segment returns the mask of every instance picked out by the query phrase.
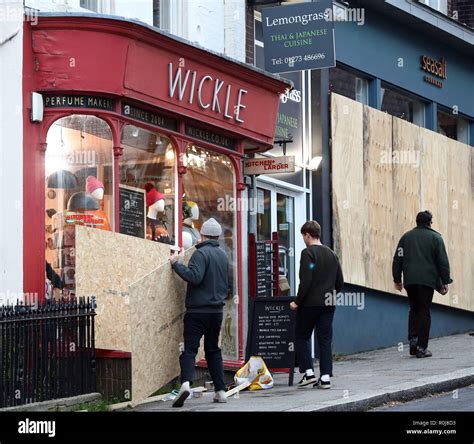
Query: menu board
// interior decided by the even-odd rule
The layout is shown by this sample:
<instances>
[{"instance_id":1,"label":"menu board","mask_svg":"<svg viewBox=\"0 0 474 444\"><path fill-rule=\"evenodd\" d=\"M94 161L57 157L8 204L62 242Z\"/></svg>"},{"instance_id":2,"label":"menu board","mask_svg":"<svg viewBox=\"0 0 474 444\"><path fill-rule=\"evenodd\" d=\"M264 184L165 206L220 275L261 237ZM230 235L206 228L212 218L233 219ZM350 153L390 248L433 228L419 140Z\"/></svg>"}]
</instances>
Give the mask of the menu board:
<instances>
[{"instance_id":1,"label":"menu board","mask_svg":"<svg viewBox=\"0 0 474 444\"><path fill-rule=\"evenodd\" d=\"M252 304L251 322L248 343L249 344L248 351L248 356L260 356L269 368L289 368L292 383L292 374L295 362L294 339L294 330L296 313L290 309L290 302L295 299L292 297L283 297L278 296L266 298L253 298Z\"/></svg>"},{"instance_id":2,"label":"menu board","mask_svg":"<svg viewBox=\"0 0 474 444\"><path fill-rule=\"evenodd\" d=\"M138 188L123 185L119 185L119 229L120 233L142 238L145 238L146 232L145 196L145 190Z\"/></svg>"},{"instance_id":3,"label":"menu board","mask_svg":"<svg viewBox=\"0 0 474 444\"><path fill-rule=\"evenodd\" d=\"M272 263L271 244L261 241L256 243L256 296L259 297L272 297Z\"/></svg>"}]
</instances>

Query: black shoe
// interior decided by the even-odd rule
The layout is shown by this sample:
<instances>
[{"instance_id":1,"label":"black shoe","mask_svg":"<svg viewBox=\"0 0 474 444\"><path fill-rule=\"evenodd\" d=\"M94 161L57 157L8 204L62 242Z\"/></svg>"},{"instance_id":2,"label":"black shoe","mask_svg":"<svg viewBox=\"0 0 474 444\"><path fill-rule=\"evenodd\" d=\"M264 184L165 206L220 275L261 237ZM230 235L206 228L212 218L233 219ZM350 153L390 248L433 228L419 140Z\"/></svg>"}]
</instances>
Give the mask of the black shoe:
<instances>
[{"instance_id":1,"label":"black shoe","mask_svg":"<svg viewBox=\"0 0 474 444\"><path fill-rule=\"evenodd\" d=\"M317 380L315 376L316 375L308 376L307 377L306 373L297 385L299 387L304 387L311 384L314 384Z\"/></svg>"},{"instance_id":2,"label":"black shoe","mask_svg":"<svg viewBox=\"0 0 474 444\"><path fill-rule=\"evenodd\" d=\"M320 377L315 384L314 383L313 388L324 389L330 389L331 387L331 382L329 381L322 381Z\"/></svg>"},{"instance_id":3,"label":"black shoe","mask_svg":"<svg viewBox=\"0 0 474 444\"><path fill-rule=\"evenodd\" d=\"M417 347L418 342L418 338L416 337L412 338L411 338L409 342L409 352L411 356L415 356L417 354L418 350L418 345Z\"/></svg>"},{"instance_id":4,"label":"black shoe","mask_svg":"<svg viewBox=\"0 0 474 444\"><path fill-rule=\"evenodd\" d=\"M431 357L432 355L432 354L426 347L425 349L419 348L416 354L417 359L418 358L422 358Z\"/></svg>"}]
</instances>

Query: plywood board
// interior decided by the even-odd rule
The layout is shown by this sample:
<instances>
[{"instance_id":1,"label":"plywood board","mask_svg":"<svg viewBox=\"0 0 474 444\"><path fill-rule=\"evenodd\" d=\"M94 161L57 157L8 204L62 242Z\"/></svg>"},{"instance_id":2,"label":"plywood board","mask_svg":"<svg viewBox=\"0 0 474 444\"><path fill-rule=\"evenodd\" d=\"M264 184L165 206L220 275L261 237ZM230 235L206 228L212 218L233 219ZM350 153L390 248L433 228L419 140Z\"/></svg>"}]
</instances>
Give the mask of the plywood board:
<instances>
[{"instance_id":1,"label":"plywood board","mask_svg":"<svg viewBox=\"0 0 474 444\"><path fill-rule=\"evenodd\" d=\"M393 193L394 243L393 254L399 239L404 233L415 226L416 215L420 210L421 179L420 170L416 163L416 159L420 159L423 144L421 135L419 134L418 127L401 119L393 118L393 139L392 143L393 165ZM415 159L415 161L403 161L403 159ZM399 161L395 161L395 156L398 156Z\"/></svg>"},{"instance_id":2,"label":"plywood board","mask_svg":"<svg viewBox=\"0 0 474 444\"><path fill-rule=\"evenodd\" d=\"M186 284L172 269L170 264L166 263L139 281L130 286L132 336L132 399L134 404L146 398L178 376L180 372L179 358L183 345L183 319L185 311L185 303ZM196 249L192 248L185 253L184 263L188 263L190 257ZM201 346L197 361L203 357Z\"/></svg>"},{"instance_id":3,"label":"plywood board","mask_svg":"<svg viewBox=\"0 0 474 444\"><path fill-rule=\"evenodd\" d=\"M76 225L76 296L96 296L97 301L96 332L95 348L131 352L130 304L129 285L168 260L170 249L169 245L111 232Z\"/></svg>"},{"instance_id":4,"label":"plywood board","mask_svg":"<svg viewBox=\"0 0 474 444\"><path fill-rule=\"evenodd\" d=\"M471 237L470 225L472 225L472 197L470 161L472 148L444 137L447 144L448 156L447 154L448 192L448 238L447 247L449 255L451 268L451 276L454 281L450 289L449 296L450 306L470 310L474 309L473 303L472 268L473 256L468 254L474 241Z\"/></svg>"},{"instance_id":5,"label":"plywood board","mask_svg":"<svg viewBox=\"0 0 474 444\"><path fill-rule=\"evenodd\" d=\"M365 205L363 171L363 109L361 104L333 93L331 97L331 109L332 166L333 226L334 248L340 259L346 281L353 284L364 285L366 281L364 263L363 251L365 231Z\"/></svg>"},{"instance_id":6,"label":"plywood board","mask_svg":"<svg viewBox=\"0 0 474 444\"><path fill-rule=\"evenodd\" d=\"M347 282L398 294L393 288L391 273L391 265L397 242L404 233L416 225L416 213L427 208L433 213L433 228L441 233L444 238L451 264L451 273L454 280L449 296L442 296L435 292L435 302L474 312L474 226L471 222L474 218L474 151L471 147L405 121L366 107L361 117L361 106L352 100L332 94L332 149L333 233L335 250L340 255ZM390 151L392 163L387 162Z\"/></svg>"},{"instance_id":7,"label":"plywood board","mask_svg":"<svg viewBox=\"0 0 474 444\"><path fill-rule=\"evenodd\" d=\"M420 161L421 187L421 197L420 210L428 210L432 212L433 216L433 224L432 228L441 233L446 243L448 232L448 200L447 177L447 161L448 145L446 142L446 138L426 129L420 128L418 130L422 136L423 142ZM440 304L449 305L449 297L440 294L435 291L433 301Z\"/></svg>"},{"instance_id":8,"label":"plywood board","mask_svg":"<svg viewBox=\"0 0 474 444\"><path fill-rule=\"evenodd\" d=\"M392 116L364 105L364 185L366 201L367 226L365 231L367 235L366 242L364 242L364 260L366 272L366 286L384 291L393 291L393 282L389 265L393 247L393 212L392 167Z\"/></svg>"}]
</instances>

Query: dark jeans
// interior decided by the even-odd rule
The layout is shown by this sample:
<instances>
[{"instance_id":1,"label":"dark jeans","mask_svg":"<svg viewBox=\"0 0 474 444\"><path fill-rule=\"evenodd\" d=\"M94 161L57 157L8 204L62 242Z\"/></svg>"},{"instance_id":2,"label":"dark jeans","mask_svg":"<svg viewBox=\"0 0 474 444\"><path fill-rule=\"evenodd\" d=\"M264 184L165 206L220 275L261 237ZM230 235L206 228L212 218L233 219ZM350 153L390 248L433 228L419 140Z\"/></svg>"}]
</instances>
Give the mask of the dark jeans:
<instances>
[{"instance_id":1,"label":"dark jeans","mask_svg":"<svg viewBox=\"0 0 474 444\"><path fill-rule=\"evenodd\" d=\"M431 321L430 309L432 302L434 290L428 286L411 284L405 286L407 293L410 306L408 328L408 340L418 336L418 346L421 348L426 348L428 344Z\"/></svg>"},{"instance_id":2,"label":"dark jeans","mask_svg":"<svg viewBox=\"0 0 474 444\"><path fill-rule=\"evenodd\" d=\"M184 350L180 356L181 378L181 382L189 381L191 383L193 382L195 369L195 361L202 336L204 335L204 344L205 356L210 374L216 391L225 390L224 373L221 351L218 345L220 331L223 318L223 313L186 313L184 319Z\"/></svg>"},{"instance_id":3,"label":"dark jeans","mask_svg":"<svg viewBox=\"0 0 474 444\"><path fill-rule=\"evenodd\" d=\"M327 374L332 376L332 333L333 335L332 324L335 311L335 306L320 306L310 307L300 306L297 310L295 332L295 347L298 365L301 373L309 369L313 369L313 361L311 355L311 337L314 329L316 329L316 336L319 347L320 355L320 374L323 375Z\"/></svg>"}]
</instances>

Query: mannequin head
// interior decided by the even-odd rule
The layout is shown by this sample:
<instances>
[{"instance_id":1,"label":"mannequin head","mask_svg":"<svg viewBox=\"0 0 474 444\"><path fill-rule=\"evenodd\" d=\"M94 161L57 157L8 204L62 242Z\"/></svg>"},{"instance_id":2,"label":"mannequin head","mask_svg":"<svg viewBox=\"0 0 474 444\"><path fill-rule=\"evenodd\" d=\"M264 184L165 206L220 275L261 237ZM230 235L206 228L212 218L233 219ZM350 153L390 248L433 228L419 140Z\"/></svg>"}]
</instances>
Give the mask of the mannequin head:
<instances>
[{"instance_id":1,"label":"mannequin head","mask_svg":"<svg viewBox=\"0 0 474 444\"><path fill-rule=\"evenodd\" d=\"M158 213L163 213L165 209L165 204L164 195L160 193L153 187L148 187L146 195L146 202L148 209L147 217L156 220ZM147 183L144 188L147 189Z\"/></svg>"},{"instance_id":2,"label":"mannequin head","mask_svg":"<svg viewBox=\"0 0 474 444\"><path fill-rule=\"evenodd\" d=\"M198 220L199 218L199 208L197 204L195 202L191 201L183 201L182 218L183 216L183 224L190 226L193 226L193 220Z\"/></svg>"},{"instance_id":3,"label":"mannequin head","mask_svg":"<svg viewBox=\"0 0 474 444\"><path fill-rule=\"evenodd\" d=\"M103 199L104 195L104 187L103 183L93 176L88 176L86 179L86 192L91 194L94 198L100 201Z\"/></svg>"},{"instance_id":4,"label":"mannequin head","mask_svg":"<svg viewBox=\"0 0 474 444\"><path fill-rule=\"evenodd\" d=\"M199 219L199 209L198 205L194 202L190 201L183 201L182 207L183 229L182 234L182 238L183 248L186 250L201 241L201 237L197 229L194 228L193 224L193 220Z\"/></svg>"}]
</instances>

